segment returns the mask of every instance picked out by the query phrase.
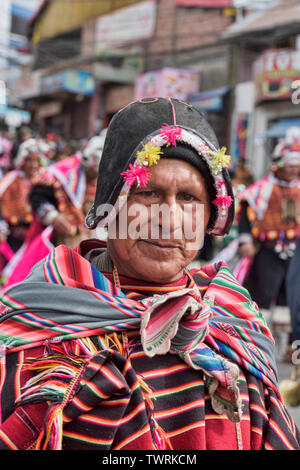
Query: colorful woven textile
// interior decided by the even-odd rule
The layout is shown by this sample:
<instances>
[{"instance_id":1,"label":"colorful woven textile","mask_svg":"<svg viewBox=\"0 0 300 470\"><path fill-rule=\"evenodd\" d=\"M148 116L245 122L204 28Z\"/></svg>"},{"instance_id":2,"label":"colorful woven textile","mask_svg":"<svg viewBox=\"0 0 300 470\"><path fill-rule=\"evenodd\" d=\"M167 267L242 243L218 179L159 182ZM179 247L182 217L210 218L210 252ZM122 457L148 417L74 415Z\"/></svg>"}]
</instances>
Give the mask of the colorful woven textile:
<instances>
[{"instance_id":1,"label":"colorful woven textile","mask_svg":"<svg viewBox=\"0 0 300 470\"><path fill-rule=\"evenodd\" d=\"M49 253L54 247L50 240L54 228L50 226L45 229L32 240L30 238L29 242L25 242L15 255L11 262L7 264L4 271L2 274L6 279L4 286L5 289L12 285L22 281L29 273L32 267L39 261L48 255Z\"/></svg>"},{"instance_id":2,"label":"colorful woven textile","mask_svg":"<svg viewBox=\"0 0 300 470\"><path fill-rule=\"evenodd\" d=\"M98 380L103 376L120 391L124 385L125 370L129 367L124 361L130 352L129 336L141 330L141 351L148 356L149 364L161 355L183 358L182 367L189 367L205 377L214 412L221 415L225 413L234 424L242 421L242 399L238 384L240 369L250 373L271 390L278 407L283 405L277 388L275 367L273 361L273 340L261 316L244 288L239 285L225 264L209 266L199 272L193 272L187 284L175 290L164 287L161 293L157 286L144 286L148 296L118 290L112 282L80 255L64 246L60 246L53 251L46 260L36 266L26 281L9 289L1 298L2 314L1 319L2 365L5 372L5 360L22 353L31 358L30 351L34 348L46 348L40 358L28 362L27 369L35 372L15 397L19 406L37 403L41 406L49 401L53 404L48 408L44 427L34 448L61 448L64 422L68 422L66 411L74 403L80 404L80 397L70 394L85 379L98 398L91 399L88 408L93 409L100 395L108 398L113 392L102 388ZM163 448L168 439L163 430L151 416L151 391L142 378L139 385L145 390L145 400L148 405L152 434L156 448ZM108 358L120 361L118 374L104 366ZM197 288L199 279L207 281L206 286ZM90 339L97 336L98 348ZM88 410L82 400L81 412ZM44 299L50 299L51 304L46 307ZM5 383L3 371L1 385Z\"/></svg>"},{"instance_id":3,"label":"colorful woven textile","mask_svg":"<svg viewBox=\"0 0 300 470\"><path fill-rule=\"evenodd\" d=\"M52 165L43 173L39 179L36 179L31 196L33 207L38 217L43 220L48 211L52 211L54 203L56 209L65 216L70 224L76 228L77 235L80 235L81 239L86 239L90 237L90 231L88 231L84 223L86 215L92 205L95 195L97 181L96 174L92 177L88 177L79 155L75 155L67 158ZM68 239L59 236L55 233L56 244L65 244L71 247L75 246L80 242L74 235Z\"/></svg>"},{"instance_id":4,"label":"colorful woven textile","mask_svg":"<svg viewBox=\"0 0 300 470\"><path fill-rule=\"evenodd\" d=\"M3 219L14 226L21 223L31 223L33 219L32 210L28 198L32 183L25 175L23 171L19 170L14 170L9 172L1 179L0 184L1 211Z\"/></svg>"},{"instance_id":5,"label":"colorful woven textile","mask_svg":"<svg viewBox=\"0 0 300 470\"><path fill-rule=\"evenodd\" d=\"M76 208L80 209L82 206L85 194L86 188L86 178L85 171L81 164L81 159L79 155L74 155L56 163L48 168L48 173L55 176L62 185L67 194L72 202Z\"/></svg>"}]
</instances>

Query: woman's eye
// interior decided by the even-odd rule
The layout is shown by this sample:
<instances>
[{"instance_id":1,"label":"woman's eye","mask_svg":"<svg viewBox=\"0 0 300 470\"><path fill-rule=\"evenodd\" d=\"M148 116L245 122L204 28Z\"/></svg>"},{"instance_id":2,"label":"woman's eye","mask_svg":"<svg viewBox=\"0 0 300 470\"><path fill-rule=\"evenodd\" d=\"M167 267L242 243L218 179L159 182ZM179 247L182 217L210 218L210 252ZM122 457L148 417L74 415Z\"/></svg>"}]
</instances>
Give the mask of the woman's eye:
<instances>
[{"instance_id":1,"label":"woman's eye","mask_svg":"<svg viewBox=\"0 0 300 470\"><path fill-rule=\"evenodd\" d=\"M148 190L150 191L142 191L137 194L139 194L143 196L148 198L153 197L157 197L158 195L159 194L155 191L152 191Z\"/></svg>"},{"instance_id":2,"label":"woman's eye","mask_svg":"<svg viewBox=\"0 0 300 470\"><path fill-rule=\"evenodd\" d=\"M191 202L195 200L196 198L192 195L188 193L182 193L181 198L186 202Z\"/></svg>"}]
</instances>

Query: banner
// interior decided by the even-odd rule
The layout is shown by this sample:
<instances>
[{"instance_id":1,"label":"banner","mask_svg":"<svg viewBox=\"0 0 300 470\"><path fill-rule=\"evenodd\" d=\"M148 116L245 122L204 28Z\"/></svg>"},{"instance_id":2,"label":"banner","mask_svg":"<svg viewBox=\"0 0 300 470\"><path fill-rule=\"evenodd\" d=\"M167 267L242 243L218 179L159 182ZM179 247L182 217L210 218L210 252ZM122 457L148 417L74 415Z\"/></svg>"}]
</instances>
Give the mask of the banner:
<instances>
[{"instance_id":1,"label":"banner","mask_svg":"<svg viewBox=\"0 0 300 470\"><path fill-rule=\"evenodd\" d=\"M138 76L135 86L135 98L136 100L144 98L156 96L178 98L176 99L186 100L191 95L195 94L199 89L199 72L194 70L186 69L164 68L159 70L144 73Z\"/></svg>"},{"instance_id":2,"label":"banner","mask_svg":"<svg viewBox=\"0 0 300 470\"><path fill-rule=\"evenodd\" d=\"M134 42L152 37L155 29L156 17L156 2L153 0L149 0L118 10L110 14L101 16L97 19L95 30L95 36L96 50L99 46L117 46Z\"/></svg>"}]
</instances>

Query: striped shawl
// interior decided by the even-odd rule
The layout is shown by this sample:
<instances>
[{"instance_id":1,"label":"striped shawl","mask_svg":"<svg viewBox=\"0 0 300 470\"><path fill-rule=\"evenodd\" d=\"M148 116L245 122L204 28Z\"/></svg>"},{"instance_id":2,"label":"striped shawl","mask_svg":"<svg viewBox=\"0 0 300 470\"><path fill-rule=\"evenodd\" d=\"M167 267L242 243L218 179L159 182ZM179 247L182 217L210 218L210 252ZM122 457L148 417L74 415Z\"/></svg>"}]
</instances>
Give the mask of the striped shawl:
<instances>
[{"instance_id":1,"label":"striped shawl","mask_svg":"<svg viewBox=\"0 0 300 470\"><path fill-rule=\"evenodd\" d=\"M60 353L41 358L30 365L38 374L26 384L18 403L32 403L43 400L52 402L46 421L46 427L40 438L37 448L61 448L62 411L66 403L69 389L78 373L92 358L95 364L95 352L88 340L94 336L139 330L144 351L148 357L170 353L179 355L191 368L202 370L205 374L213 408L218 413L226 413L231 422L240 422L242 412L238 384L239 368L249 372L274 391L280 402L274 358L274 341L260 313L247 292L236 280L226 265L222 262L190 272L188 284L185 288L158 294L153 286L149 286L149 295L141 298L124 293L112 282L77 252L62 245L51 252L47 258L36 265L25 281L10 288L2 295L0 324L1 360L4 365L7 354L40 346L53 344ZM85 359L73 357L66 348L57 346L67 341L76 341L85 352ZM195 280L200 277L206 280L207 288L200 290ZM121 355L126 355L126 343L118 348ZM65 371L64 380L60 381L61 370ZM108 345L103 343L103 350L109 350ZM100 369L103 361L99 360L97 365Z\"/></svg>"}]
</instances>

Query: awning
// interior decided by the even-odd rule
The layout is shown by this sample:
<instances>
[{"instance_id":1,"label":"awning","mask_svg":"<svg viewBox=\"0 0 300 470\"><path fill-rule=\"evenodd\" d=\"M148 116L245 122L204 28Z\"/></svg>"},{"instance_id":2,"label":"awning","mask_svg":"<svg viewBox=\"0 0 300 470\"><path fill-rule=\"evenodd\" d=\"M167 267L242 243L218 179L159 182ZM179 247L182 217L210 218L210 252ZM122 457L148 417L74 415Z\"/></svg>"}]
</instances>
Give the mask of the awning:
<instances>
[{"instance_id":1,"label":"awning","mask_svg":"<svg viewBox=\"0 0 300 470\"><path fill-rule=\"evenodd\" d=\"M262 44L268 44L276 42L283 37L298 34L300 30L299 15L299 1L288 1L279 1L269 2L270 8L255 10L246 15L243 19L234 23L225 30L220 39L221 42L231 43L237 43L241 40L253 43ZM251 10L259 2L256 0L253 6L251 0ZM265 7L269 6L264 1Z\"/></svg>"},{"instance_id":2,"label":"awning","mask_svg":"<svg viewBox=\"0 0 300 470\"><path fill-rule=\"evenodd\" d=\"M268 138L277 138L284 137L288 128L295 126L300 127L300 116L299 118L295 118L283 119L278 120L276 124L275 124L270 128L267 131L265 135Z\"/></svg>"},{"instance_id":3,"label":"awning","mask_svg":"<svg viewBox=\"0 0 300 470\"><path fill-rule=\"evenodd\" d=\"M223 87L204 92L198 93L194 95L189 97L188 101L192 104L197 106L198 110L199 109L206 111L220 112L223 108L223 98L225 94L229 91L229 87Z\"/></svg>"},{"instance_id":4,"label":"awning","mask_svg":"<svg viewBox=\"0 0 300 470\"><path fill-rule=\"evenodd\" d=\"M9 126L18 127L23 124L28 124L31 120L31 113L27 111L16 108L9 107L5 105L0 105L0 118L3 118L5 121Z\"/></svg>"}]
</instances>

